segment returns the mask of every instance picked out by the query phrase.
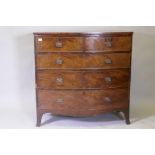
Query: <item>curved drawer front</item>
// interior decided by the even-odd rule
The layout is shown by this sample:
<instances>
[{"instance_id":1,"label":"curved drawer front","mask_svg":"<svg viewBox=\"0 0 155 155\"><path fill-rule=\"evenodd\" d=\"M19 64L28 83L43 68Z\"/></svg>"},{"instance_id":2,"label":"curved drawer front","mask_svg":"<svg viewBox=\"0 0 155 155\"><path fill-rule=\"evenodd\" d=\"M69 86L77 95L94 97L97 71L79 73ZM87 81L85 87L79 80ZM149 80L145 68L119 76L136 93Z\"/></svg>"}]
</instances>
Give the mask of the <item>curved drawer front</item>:
<instances>
[{"instance_id":1,"label":"curved drawer front","mask_svg":"<svg viewBox=\"0 0 155 155\"><path fill-rule=\"evenodd\" d=\"M89 52L92 51L104 52L105 50L105 52L112 51L114 52L119 51L131 51L132 45L132 38L129 36L125 36L127 37L90 37L86 38L85 43L85 50Z\"/></svg>"},{"instance_id":2,"label":"curved drawer front","mask_svg":"<svg viewBox=\"0 0 155 155\"><path fill-rule=\"evenodd\" d=\"M71 115L76 116L91 115L100 113L101 111L116 110L114 109L127 108L128 106L128 90L124 89L118 89L117 91L115 90L102 90L76 91L60 91L38 90L38 105L40 109L47 109L51 110L55 113L63 115Z\"/></svg>"},{"instance_id":3,"label":"curved drawer front","mask_svg":"<svg viewBox=\"0 0 155 155\"><path fill-rule=\"evenodd\" d=\"M95 69L99 68L104 69L125 68L130 68L130 53L122 53L104 54L72 54L70 53L66 54L52 53L50 54L37 54L37 69Z\"/></svg>"},{"instance_id":4,"label":"curved drawer front","mask_svg":"<svg viewBox=\"0 0 155 155\"><path fill-rule=\"evenodd\" d=\"M35 39L36 45L36 52L58 52L56 51L63 52L79 52L83 51L83 38L81 37L48 37L42 36L44 37L36 37L36 41Z\"/></svg>"},{"instance_id":5,"label":"curved drawer front","mask_svg":"<svg viewBox=\"0 0 155 155\"><path fill-rule=\"evenodd\" d=\"M95 71L88 71L90 70L84 71L60 71L62 72L57 71L45 70L41 70L37 72L37 86L38 88L51 89L102 89L113 88L128 87L129 85L129 71L128 69L124 69L122 70L109 70L101 71L103 70Z\"/></svg>"}]
</instances>

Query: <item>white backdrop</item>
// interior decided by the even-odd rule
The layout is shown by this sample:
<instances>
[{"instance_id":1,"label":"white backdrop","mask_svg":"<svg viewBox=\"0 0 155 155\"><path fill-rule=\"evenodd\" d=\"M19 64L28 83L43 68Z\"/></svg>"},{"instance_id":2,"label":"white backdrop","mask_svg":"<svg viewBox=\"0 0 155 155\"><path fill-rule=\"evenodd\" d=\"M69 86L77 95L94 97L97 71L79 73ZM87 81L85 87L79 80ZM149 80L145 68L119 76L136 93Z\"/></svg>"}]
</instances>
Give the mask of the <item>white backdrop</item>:
<instances>
[{"instance_id":1,"label":"white backdrop","mask_svg":"<svg viewBox=\"0 0 155 155\"><path fill-rule=\"evenodd\" d=\"M43 31L52 32L58 32L62 31L67 32L73 31L71 32L93 32L116 31L134 31L133 40L132 70L131 91L131 109L133 114L137 104L137 109L141 109L144 103L148 105L143 108L144 112L147 107L150 107L150 112L152 110L151 106L154 104L155 98L155 27L101 27L103 26L95 27L66 27L62 26L56 27L0 27L0 72L1 70L0 79L0 121L4 123L0 123L0 127L5 128L18 127L25 121L28 125L28 118L35 124L35 101L34 60L34 51L33 32L45 32ZM17 110L26 115L20 119L20 115L16 115ZM17 123L13 122L10 123L9 120L13 117L18 120Z\"/></svg>"}]
</instances>

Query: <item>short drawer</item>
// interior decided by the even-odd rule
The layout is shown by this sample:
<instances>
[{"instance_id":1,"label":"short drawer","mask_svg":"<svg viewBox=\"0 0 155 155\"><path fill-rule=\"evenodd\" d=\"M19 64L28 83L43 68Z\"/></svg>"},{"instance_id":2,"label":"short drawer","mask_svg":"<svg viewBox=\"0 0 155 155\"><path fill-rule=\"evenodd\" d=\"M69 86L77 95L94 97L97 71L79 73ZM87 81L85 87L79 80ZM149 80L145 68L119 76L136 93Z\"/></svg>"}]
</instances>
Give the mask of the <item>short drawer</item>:
<instances>
[{"instance_id":1,"label":"short drawer","mask_svg":"<svg viewBox=\"0 0 155 155\"><path fill-rule=\"evenodd\" d=\"M100 70L96 71L98 70L88 71L90 70L84 71L61 71L41 70L37 71L37 86L38 88L51 89L99 89L116 88L120 88L125 87L125 88L129 86L129 71L128 69L124 69L122 70L104 70L106 71Z\"/></svg>"},{"instance_id":2,"label":"short drawer","mask_svg":"<svg viewBox=\"0 0 155 155\"><path fill-rule=\"evenodd\" d=\"M121 53L105 54L101 53L89 54L74 54L70 53L66 54L50 53L51 54L48 53L44 54L37 54L36 57L37 62L36 65L37 69L97 69L97 68L101 69L105 69L124 68L130 68L130 53Z\"/></svg>"},{"instance_id":3,"label":"short drawer","mask_svg":"<svg viewBox=\"0 0 155 155\"><path fill-rule=\"evenodd\" d=\"M112 37L87 37L85 40L85 50L88 52L92 51L105 52L111 51L115 52L120 51L131 51L132 45L132 37L130 36L124 36L116 37L110 36Z\"/></svg>"},{"instance_id":4,"label":"short drawer","mask_svg":"<svg viewBox=\"0 0 155 155\"><path fill-rule=\"evenodd\" d=\"M49 109L55 113L57 114L64 115L78 116L78 115L82 116L83 115L92 115L101 112L111 110L127 108L128 106L128 90L126 89L118 89L117 91L115 90L101 90L95 91L97 90L81 91L62 91L42 90L38 90L38 105L40 109Z\"/></svg>"},{"instance_id":5,"label":"short drawer","mask_svg":"<svg viewBox=\"0 0 155 155\"><path fill-rule=\"evenodd\" d=\"M83 51L83 38L81 37L48 37L50 36L46 37L44 36L42 37L37 37L35 38L36 46L36 52L59 52L57 51L62 52L79 52Z\"/></svg>"}]
</instances>

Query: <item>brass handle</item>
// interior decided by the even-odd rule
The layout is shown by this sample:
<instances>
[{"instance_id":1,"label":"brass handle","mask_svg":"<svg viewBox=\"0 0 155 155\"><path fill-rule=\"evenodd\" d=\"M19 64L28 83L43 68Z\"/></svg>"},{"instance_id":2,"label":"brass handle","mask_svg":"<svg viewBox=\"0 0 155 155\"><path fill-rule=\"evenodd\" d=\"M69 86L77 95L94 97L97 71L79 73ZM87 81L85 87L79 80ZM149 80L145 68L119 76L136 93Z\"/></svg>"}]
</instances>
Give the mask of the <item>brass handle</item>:
<instances>
[{"instance_id":1,"label":"brass handle","mask_svg":"<svg viewBox=\"0 0 155 155\"><path fill-rule=\"evenodd\" d=\"M113 100L109 97L105 97L104 100L106 103L111 103L112 101Z\"/></svg>"},{"instance_id":2,"label":"brass handle","mask_svg":"<svg viewBox=\"0 0 155 155\"><path fill-rule=\"evenodd\" d=\"M112 37L108 37L104 40L107 42L112 42Z\"/></svg>"},{"instance_id":3,"label":"brass handle","mask_svg":"<svg viewBox=\"0 0 155 155\"><path fill-rule=\"evenodd\" d=\"M57 49L58 48L62 48L63 46L62 41L58 38L57 37L55 45Z\"/></svg>"},{"instance_id":4,"label":"brass handle","mask_svg":"<svg viewBox=\"0 0 155 155\"><path fill-rule=\"evenodd\" d=\"M106 38L105 39L105 45L110 48L111 46L112 48L112 38L110 37Z\"/></svg>"},{"instance_id":5,"label":"brass handle","mask_svg":"<svg viewBox=\"0 0 155 155\"><path fill-rule=\"evenodd\" d=\"M56 59L55 63L60 65L63 64L64 61L61 59Z\"/></svg>"},{"instance_id":6,"label":"brass handle","mask_svg":"<svg viewBox=\"0 0 155 155\"><path fill-rule=\"evenodd\" d=\"M64 82L64 81L63 77L57 77L56 80L57 84L63 84Z\"/></svg>"},{"instance_id":7,"label":"brass handle","mask_svg":"<svg viewBox=\"0 0 155 155\"><path fill-rule=\"evenodd\" d=\"M112 64L112 60L109 58L107 59L105 59L104 62L106 64Z\"/></svg>"},{"instance_id":8,"label":"brass handle","mask_svg":"<svg viewBox=\"0 0 155 155\"><path fill-rule=\"evenodd\" d=\"M64 103L64 100L62 98L58 98L56 101L56 103L60 104Z\"/></svg>"},{"instance_id":9,"label":"brass handle","mask_svg":"<svg viewBox=\"0 0 155 155\"><path fill-rule=\"evenodd\" d=\"M107 41L106 46L110 48L111 46L112 48L112 42L108 42Z\"/></svg>"},{"instance_id":10,"label":"brass handle","mask_svg":"<svg viewBox=\"0 0 155 155\"><path fill-rule=\"evenodd\" d=\"M104 81L108 83L112 82L112 78L110 77L105 77L104 79L106 80Z\"/></svg>"}]
</instances>

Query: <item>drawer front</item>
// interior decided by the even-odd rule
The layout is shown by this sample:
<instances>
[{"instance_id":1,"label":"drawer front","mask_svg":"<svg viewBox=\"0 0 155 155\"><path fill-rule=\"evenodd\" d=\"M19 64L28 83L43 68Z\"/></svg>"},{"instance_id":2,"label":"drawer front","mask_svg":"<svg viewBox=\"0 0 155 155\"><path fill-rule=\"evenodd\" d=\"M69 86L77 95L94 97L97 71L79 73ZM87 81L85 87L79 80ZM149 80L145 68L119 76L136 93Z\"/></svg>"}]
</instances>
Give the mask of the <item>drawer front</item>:
<instances>
[{"instance_id":1,"label":"drawer front","mask_svg":"<svg viewBox=\"0 0 155 155\"><path fill-rule=\"evenodd\" d=\"M90 115L96 114L102 111L105 111L119 109L127 108L128 106L128 90L124 89L118 89L117 91L115 90L102 90L76 91L66 91L38 90L38 105L40 109L48 109L52 111L57 114L76 116L81 115Z\"/></svg>"},{"instance_id":2,"label":"drawer front","mask_svg":"<svg viewBox=\"0 0 155 155\"><path fill-rule=\"evenodd\" d=\"M107 51L131 51L132 45L132 38L129 36L125 36L127 37L90 37L86 38L85 43L85 50L88 51L96 51L100 52Z\"/></svg>"},{"instance_id":3,"label":"drawer front","mask_svg":"<svg viewBox=\"0 0 155 155\"><path fill-rule=\"evenodd\" d=\"M40 70L42 71L37 71L37 86L38 88L51 89L70 89L83 88L83 85L82 74L81 74L78 72L66 72L52 71Z\"/></svg>"},{"instance_id":4,"label":"drawer front","mask_svg":"<svg viewBox=\"0 0 155 155\"><path fill-rule=\"evenodd\" d=\"M127 69L123 70L107 70L103 71L89 72L84 73L84 84L85 88L95 89L99 89L116 88L124 88L129 87L129 80L130 78L129 74L129 70Z\"/></svg>"},{"instance_id":5,"label":"drawer front","mask_svg":"<svg viewBox=\"0 0 155 155\"><path fill-rule=\"evenodd\" d=\"M83 38L81 37L36 37L36 52L55 52L59 51L60 52L81 52L83 49Z\"/></svg>"},{"instance_id":6,"label":"drawer front","mask_svg":"<svg viewBox=\"0 0 155 155\"><path fill-rule=\"evenodd\" d=\"M121 53L105 54L99 53L101 54L70 54L72 53L64 54L52 53L50 54L37 54L37 68L40 69L94 69L99 68L104 69L123 68L130 68L130 53Z\"/></svg>"},{"instance_id":7,"label":"drawer front","mask_svg":"<svg viewBox=\"0 0 155 155\"><path fill-rule=\"evenodd\" d=\"M123 70L110 70L100 71L102 70L96 71L57 71L45 70L41 70L37 72L37 86L38 88L51 89L102 89L113 88L128 87L129 85L129 70L127 69Z\"/></svg>"}]
</instances>

